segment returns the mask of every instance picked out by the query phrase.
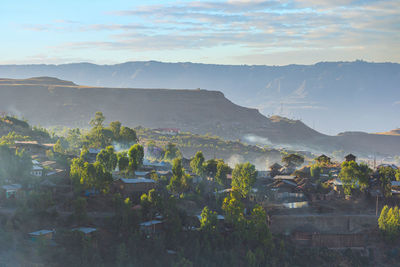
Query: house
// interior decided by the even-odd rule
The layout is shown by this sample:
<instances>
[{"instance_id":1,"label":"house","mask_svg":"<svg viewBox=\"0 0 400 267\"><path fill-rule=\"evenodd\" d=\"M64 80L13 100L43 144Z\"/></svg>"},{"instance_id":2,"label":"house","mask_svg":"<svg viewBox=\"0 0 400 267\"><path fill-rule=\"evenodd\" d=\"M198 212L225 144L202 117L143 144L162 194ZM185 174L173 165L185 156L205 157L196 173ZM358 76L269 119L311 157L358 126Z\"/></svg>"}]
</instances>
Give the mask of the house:
<instances>
[{"instance_id":1,"label":"house","mask_svg":"<svg viewBox=\"0 0 400 267\"><path fill-rule=\"evenodd\" d=\"M356 161L356 156L355 156L352 154L347 154L349 155L345 156L345 159L347 162L352 161Z\"/></svg>"},{"instance_id":2,"label":"house","mask_svg":"<svg viewBox=\"0 0 400 267\"><path fill-rule=\"evenodd\" d=\"M31 154L45 154L47 150L49 150L53 147L49 147L39 143L38 141L16 141L14 142L16 149L21 150L23 150Z\"/></svg>"},{"instance_id":3,"label":"house","mask_svg":"<svg viewBox=\"0 0 400 267\"><path fill-rule=\"evenodd\" d=\"M143 222L138 226L140 226L139 230L143 233L147 235L152 235L160 233L162 229L163 222L159 220L153 220L149 221Z\"/></svg>"},{"instance_id":4,"label":"house","mask_svg":"<svg viewBox=\"0 0 400 267\"><path fill-rule=\"evenodd\" d=\"M257 171L257 179L263 179L270 178L271 176L271 172L269 171Z\"/></svg>"},{"instance_id":5,"label":"house","mask_svg":"<svg viewBox=\"0 0 400 267\"><path fill-rule=\"evenodd\" d=\"M317 161L323 163L329 163L331 162L331 158L323 154L321 155L315 159Z\"/></svg>"},{"instance_id":6,"label":"house","mask_svg":"<svg viewBox=\"0 0 400 267\"><path fill-rule=\"evenodd\" d=\"M135 171L135 176L138 177L150 178L150 172L146 171Z\"/></svg>"},{"instance_id":7,"label":"house","mask_svg":"<svg viewBox=\"0 0 400 267\"><path fill-rule=\"evenodd\" d=\"M275 182L277 180L279 180L294 181L296 177L295 175L278 175L274 177Z\"/></svg>"},{"instance_id":8,"label":"house","mask_svg":"<svg viewBox=\"0 0 400 267\"><path fill-rule=\"evenodd\" d=\"M391 190L392 194L400 195L400 181L392 181L391 184Z\"/></svg>"},{"instance_id":9,"label":"house","mask_svg":"<svg viewBox=\"0 0 400 267\"><path fill-rule=\"evenodd\" d=\"M91 234L97 231L97 228L87 227L79 227L77 228L73 228L72 231L78 231L82 233L86 236L88 236L93 235Z\"/></svg>"},{"instance_id":10,"label":"house","mask_svg":"<svg viewBox=\"0 0 400 267\"><path fill-rule=\"evenodd\" d=\"M32 175L37 177L41 177L43 174L43 167L39 164L35 164L33 160L32 162L33 164L32 169L30 173ZM37 162L36 160L35 162Z\"/></svg>"},{"instance_id":11,"label":"house","mask_svg":"<svg viewBox=\"0 0 400 267\"><path fill-rule=\"evenodd\" d=\"M128 196L134 194L139 194L146 193L150 190L156 187L156 183L154 180L145 178L121 178L115 181L114 181L113 185L114 191L121 193L124 196Z\"/></svg>"},{"instance_id":12,"label":"house","mask_svg":"<svg viewBox=\"0 0 400 267\"><path fill-rule=\"evenodd\" d=\"M49 240L53 239L54 230L40 230L38 231L32 232L28 234L28 235L32 241L45 240Z\"/></svg>"},{"instance_id":13,"label":"house","mask_svg":"<svg viewBox=\"0 0 400 267\"><path fill-rule=\"evenodd\" d=\"M3 192L4 190L4 195L5 199L15 199L17 197L19 190L23 187L19 184L13 184L9 185L3 185L1 188Z\"/></svg>"},{"instance_id":14,"label":"house","mask_svg":"<svg viewBox=\"0 0 400 267\"><path fill-rule=\"evenodd\" d=\"M98 155L102 149L100 148L89 148L88 151L89 151L88 156L88 161L91 163L95 162L97 157L97 153Z\"/></svg>"},{"instance_id":15,"label":"house","mask_svg":"<svg viewBox=\"0 0 400 267\"><path fill-rule=\"evenodd\" d=\"M164 171L171 170L171 165L167 162L162 161L160 162L152 162L146 159L143 160L143 165L142 165L144 169L152 170L156 170Z\"/></svg>"}]
</instances>

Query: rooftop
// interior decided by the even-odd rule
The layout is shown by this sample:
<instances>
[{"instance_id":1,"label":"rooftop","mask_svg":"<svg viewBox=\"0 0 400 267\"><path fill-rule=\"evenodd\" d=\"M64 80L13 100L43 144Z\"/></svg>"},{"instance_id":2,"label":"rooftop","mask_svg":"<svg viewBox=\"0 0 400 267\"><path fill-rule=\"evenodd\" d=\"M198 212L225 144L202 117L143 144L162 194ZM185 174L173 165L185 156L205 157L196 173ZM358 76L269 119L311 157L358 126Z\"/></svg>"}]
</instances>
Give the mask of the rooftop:
<instances>
[{"instance_id":1,"label":"rooftop","mask_svg":"<svg viewBox=\"0 0 400 267\"><path fill-rule=\"evenodd\" d=\"M29 233L29 235L37 236L44 235L49 233L53 233L55 231L51 230L41 230L37 231Z\"/></svg>"},{"instance_id":2,"label":"rooftop","mask_svg":"<svg viewBox=\"0 0 400 267\"><path fill-rule=\"evenodd\" d=\"M86 227L80 227L72 229L72 231L79 231L84 233L87 234L97 231L97 229L96 228Z\"/></svg>"},{"instance_id":3,"label":"rooftop","mask_svg":"<svg viewBox=\"0 0 400 267\"><path fill-rule=\"evenodd\" d=\"M151 220L153 221L148 221L140 223L140 226L150 226L162 223L162 221L156 220Z\"/></svg>"},{"instance_id":4,"label":"rooftop","mask_svg":"<svg viewBox=\"0 0 400 267\"><path fill-rule=\"evenodd\" d=\"M142 183L154 183L156 182L152 179L142 178L121 178L120 180L125 183L129 184Z\"/></svg>"},{"instance_id":5,"label":"rooftop","mask_svg":"<svg viewBox=\"0 0 400 267\"><path fill-rule=\"evenodd\" d=\"M294 180L296 177L297 176L291 175L278 175L274 177L274 180Z\"/></svg>"}]
</instances>

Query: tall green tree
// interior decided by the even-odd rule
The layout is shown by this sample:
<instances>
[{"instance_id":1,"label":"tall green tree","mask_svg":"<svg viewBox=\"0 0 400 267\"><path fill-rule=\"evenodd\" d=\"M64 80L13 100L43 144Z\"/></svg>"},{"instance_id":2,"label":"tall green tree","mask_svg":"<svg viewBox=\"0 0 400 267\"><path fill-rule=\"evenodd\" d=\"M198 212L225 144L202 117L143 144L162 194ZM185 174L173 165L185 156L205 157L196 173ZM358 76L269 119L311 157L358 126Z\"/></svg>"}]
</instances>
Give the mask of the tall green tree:
<instances>
[{"instance_id":1,"label":"tall green tree","mask_svg":"<svg viewBox=\"0 0 400 267\"><path fill-rule=\"evenodd\" d=\"M217 229L218 220L217 217L217 213L209 209L208 206L205 206L202 211L201 213L200 222L200 230L203 231L210 233L214 233Z\"/></svg>"},{"instance_id":2,"label":"tall green tree","mask_svg":"<svg viewBox=\"0 0 400 267\"><path fill-rule=\"evenodd\" d=\"M191 160L190 163L190 167L191 167L193 172L198 175L202 177L206 176L205 175L204 161L205 161L203 154L201 151L198 151L195 155Z\"/></svg>"},{"instance_id":3,"label":"tall green tree","mask_svg":"<svg viewBox=\"0 0 400 267\"><path fill-rule=\"evenodd\" d=\"M129 167L129 159L125 152L121 152L117 154L118 162L119 171L122 172L127 172Z\"/></svg>"},{"instance_id":4,"label":"tall green tree","mask_svg":"<svg viewBox=\"0 0 400 267\"><path fill-rule=\"evenodd\" d=\"M379 176L379 180L385 196L387 197L391 196L391 183L396 177L396 171L394 170L390 167L380 167L378 171Z\"/></svg>"},{"instance_id":5,"label":"tall green tree","mask_svg":"<svg viewBox=\"0 0 400 267\"><path fill-rule=\"evenodd\" d=\"M359 164L353 161L344 161L341 166L341 170L339 174L339 178L341 179L343 186L345 195L351 195L353 189L359 188L362 191L368 187L370 178L372 171L367 165L363 163Z\"/></svg>"},{"instance_id":6,"label":"tall green tree","mask_svg":"<svg viewBox=\"0 0 400 267\"><path fill-rule=\"evenodd\" d=\"M118 140L120 137L121 126L121 122L117 121L112 121L114 122L111 122L109 126L113 134L115 140Z\"/></svg>"},{"instance_id":7,"label":"tall green tree","mask_svg":"<svg viewBox=\"0 0 400 267\"><path fill-rule=\"evenodd\" d=\"M247 162L248 163L237 164L234 169L232 173L232 187L237 189L240 193L244 199L247 197L252 187L256 180L257 174L257 170L256 172L255 166Z\"/></svg>"},{"instance_id":8,"label":"tall green tree","mask_svg":"<svg viewBox=\"0 0 400 267\"><path fill-rule=\"evenodd\" d=\"M378 220L378 225L385 238L390 241L394 241L400 237L400 211L398 207L397 206L389 208L386 204L382 210L380 216Z\"/></svg>"},{"instance_id":9,"label":"tall green tree","mask_svg":"<svg viewBox=\"0 0 400 267\"><path fill-rule=\"evenodd\" d=\"M128 152L131 169L136 170L142 166L144 157L144 151L143 146L139 145L140 144L135 144L130 148Z\"/></svg>"},{"instance_id":10,"label":"tall green tree","mask_svg":"<svg viewBox=\"0 0 400 267\"><path fill-rule=\"evenodd\" d=\"M227 175L231 172L231 168L221 160L222 161L218 161L216 174L215 176L215 180L221 185L225 185L227 182Z\"/></svg>"},{"instance_id":11,"label":"tall green tree","mask_svg":"<svg viewBox=\"0 0 400 267\"><path fill-rule=\"evenodd\" d=\"M130 145L137 142L138 140L137 136L136 131L128 127L122 126L120 132L119 139L116 140L121 143L126 145Z\"/></svg>"},{"instance_id":12,"label":"tall green tree","mask_svg":"<svg viewBox=\"0 0 400 267\"><path fill-rule=\"evenodd\" d=\"M239 231L244 231L245 226L246 224L246 220L244 216L244 206L241 200L242 195L239 191L234 190L225 198L223 202L222 209L224 212L226 221L231 224Z\"/></svg>"},{"instance_id":13,"label":"tall green tree","mask_svg":"<svg viewBox=\"0 0 400 267\"><path fill-rule=\"evenodd\" d=\"M97 161L103 165L108 172L112 172L116 168L118 161L116 153L115 154L113 146L109 146L101 150L100 153L97 154L96 159Z\"/></svg>"},{"instance_id":14,"label":"tall green tree","mask_svg":"<svg viewBox=\"0 0 400 267\"><path fill-rule=\"evenodd\" d=\"M301 166L304 162L304 157L300 155L296 154L290 154L283 157L282 158L282 162L286 165L284 166L291 167L296 167Z\"/></svg>"},{"instance_id":15,"label":"tall green tree","mask_svg":"<svg viewBox=\"0 0 400 267\"><path fill-rule=\"evenodd\" d=\"M181 157L181 154L179 150L175 144L169 142L165 147L165 151L164 158L166 160L172 160L176 158Z\"/></svg>"},{"instance_id":16,"label":"tall green tree","mask_svg":"<svg viewBox=\"0 0 400 267\"><path fill-rule=\"evenodd\" d=\"M191 184L191 179L190 175L187 174L182 166L182 160L179 158L175 158L173 162L172 168L172 172L173 174L171 178L167 187L168 190L175 194L179 194L185 192L190 188Z\"/></svg>"},{"instance_id":17,"label":"tall green tree","mask_svg":"<svg viewBox=\"0 0 400 267\"><path fill-rule=\"evenodd\" d=\"M90 124L91 125L95 128L103 128L103 124L105 120L105 117L102 112L98 111L95 113L95 117L91 119Z\"/></svg>"}]
</instances>

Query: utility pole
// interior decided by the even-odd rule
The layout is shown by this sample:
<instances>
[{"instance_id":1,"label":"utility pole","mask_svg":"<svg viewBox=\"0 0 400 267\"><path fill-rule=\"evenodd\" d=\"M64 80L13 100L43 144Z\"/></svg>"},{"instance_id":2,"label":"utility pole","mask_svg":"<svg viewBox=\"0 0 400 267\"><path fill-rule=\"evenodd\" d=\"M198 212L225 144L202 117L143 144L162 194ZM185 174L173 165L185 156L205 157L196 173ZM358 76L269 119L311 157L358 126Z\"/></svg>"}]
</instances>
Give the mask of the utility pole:
<instances>
[{"instance_id":1,"label":"utility pole","mask_svg":"<svg viewBox=\"0 0 400 267\"><path fill-rule=\"evenodd\" d=\"M376 216L378 216L378 201L379 197L377 193L376 204Z\"/></svg>"}]
</instances>

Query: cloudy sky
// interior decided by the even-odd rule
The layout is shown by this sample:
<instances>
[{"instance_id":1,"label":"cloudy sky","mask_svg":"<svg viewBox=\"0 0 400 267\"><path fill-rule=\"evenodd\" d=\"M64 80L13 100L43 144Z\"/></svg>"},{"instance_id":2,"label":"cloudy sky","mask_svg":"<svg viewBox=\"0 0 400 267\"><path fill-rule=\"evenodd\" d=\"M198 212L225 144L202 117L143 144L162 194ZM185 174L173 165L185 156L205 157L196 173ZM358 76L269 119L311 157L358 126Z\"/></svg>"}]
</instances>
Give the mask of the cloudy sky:
<instances>
[{"instance_id":1,"label":"cloudy sky","mask_svg":"<svg viewBox=\"0 0 400 267\"><path fill-rule=\"evenodd\" d=\"M170 62L194 62L228 64L251 64L284 65L293 63L302 64L311 64L321 61L352 61L358 59L377 62L400 62L400 0L356 0L302 0L262 1L258 0L204 1L185 1L79 0L58 1L50 0L2 0L0 8L1 57L0 64L55 63L64 63L85 61L102 64L110 64L131 61L156 60Z\"/></svg>"}]
</instances>

